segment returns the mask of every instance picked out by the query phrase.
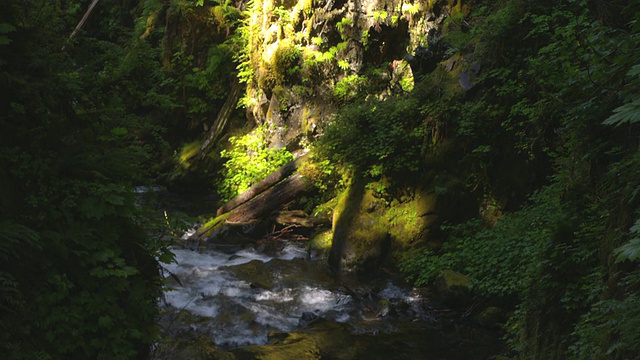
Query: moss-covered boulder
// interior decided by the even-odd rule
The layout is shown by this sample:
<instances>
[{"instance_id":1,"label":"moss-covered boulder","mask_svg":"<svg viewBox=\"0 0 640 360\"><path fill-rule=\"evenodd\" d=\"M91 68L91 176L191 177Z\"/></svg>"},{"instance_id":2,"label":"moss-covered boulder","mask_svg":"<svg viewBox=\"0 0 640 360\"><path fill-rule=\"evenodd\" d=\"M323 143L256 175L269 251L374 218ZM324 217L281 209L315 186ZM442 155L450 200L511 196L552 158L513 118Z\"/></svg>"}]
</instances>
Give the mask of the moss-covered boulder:
<instances>
[{"instance_id":1,"label":"moss-covered boulder","mask_svg":"<svg viewBox=\"0 0 640 360\"><path fill-rule=\"evenodd\" d=\"M385 215L389 228L392 244L392 252L397 255L418 243L431 240L431 232L438 224L438 215L436 211L437 197L433 192L426 192L422 191L400 199L392 201Z\"/></svg>"},{"instance_id":2,"label":"moss-covered boulder","mask_svg":"<svg viewBox=\"0 0 640 360\"><path fill-rule=\"evenodd\" d=\"M388 231L388 224L384 216L385 208L384 202L380 199L376 198L371 190L365 188L364 182L355 180L340 197L333 216L333 236L329 263L334 274L353 273L361 275L367 273L375 272L386 259L390 248L390 239Z\"/></svg>"},{"instance_id":3,"label":"moss-covered boulder","mask_svg":"<svg viewBox=\"0 0 640 360\"><path fill-rule=\"evenodd\" d=\"M311 259L323 259L328 258L331 248L333 236L333 232L331 229L321 228L320 230L315 232L310 238L308 245L308 253Z\"/></svg>"},{"instance_id":4,"label":"moss-covered boulder","mask_svg":"<svg viewBox=\"0 0 640 360\"><path fill-rule=\"evenodd\" d=\"M481 326L485 328L498 331L502 329L507 319L507 314L505 310L498 307L489 306L477 315L473 319Z\"/></svg>"},{"instance_id":5,"label":"moss-covered boulder","mask_svg":"<svg viewBox=\"0 0 640 360\"><path fill-rule=\"evenodd\" d=\"M345 327L343 324L332 323L324 321L321 321L303 333L274 333L269 335L269 344L258 346L250 346L232 351L237 359L256 359L267 360L298 359L302 360L311 359L356 359L354 351L355 339Z\"/></svg>"},{"instance_id":6,"label":"moss-covered boulder","mask_svg":"<svg viewBox=\"0 0 640 360\"><path fill-rule=\"evenodd\" d=\"M470 304L471 300L470 290L471 280L468 276L451 270L445 270L436 278L435 285L436 292L440 301L451 306L464 306Z\"/></svg>"}]
</instances>

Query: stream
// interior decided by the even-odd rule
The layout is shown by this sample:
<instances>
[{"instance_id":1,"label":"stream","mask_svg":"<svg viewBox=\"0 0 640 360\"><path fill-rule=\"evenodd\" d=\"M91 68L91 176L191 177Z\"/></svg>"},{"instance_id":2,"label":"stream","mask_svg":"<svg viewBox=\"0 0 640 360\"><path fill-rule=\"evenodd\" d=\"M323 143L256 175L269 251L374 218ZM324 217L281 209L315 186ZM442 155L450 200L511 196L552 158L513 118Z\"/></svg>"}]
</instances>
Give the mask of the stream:
<instances>
[{"instance_id":1,"label":"stream","mask_svg":"<svg viewBox=\"0 0 640 360\"><path fill-rule=\"evenodd\" d=\"M153 349L152 359L397 359L470 360L493 359L501 350L500 334L494 330L481 327L462 311L452 310L433 301L428 289L409 287L398 274L385 273L372 278L337 281L331 276L326 259L308 250L306 241L260 239L241 243L198 243L180 242L172 247L176 262L163 265L163 274L169 286L159 301L161 313L159 324L163 339ZM184 234L183 239L187 239L193 230Z\"/></svg>"},{"instance_id":2,"label":"stream","mask_svg":"<svg viewBox=\"0 0 640 360\"><path fill-rule=\"evenodd\" d=\"M164 313L162 325L171 336L186 339L189 347L194 346L192 339L205 340L218 354L226 352L243 359L261 358L288 359L308 358L337 359L489 359L499 348L497 334L464 321L459 313L432 303L424 290L411 288L390 277L373 279L348 285L335 283L324 261L309 256L304 241L274 241L266 245L251 246L239 249L235 247L211 246L194 250L186 248L173 248L177 262L165 265L164 272L173 285L161 301ZM181 358L179 345L167 356L158 358L176 359Z\"/></svg>"}]
</instances>

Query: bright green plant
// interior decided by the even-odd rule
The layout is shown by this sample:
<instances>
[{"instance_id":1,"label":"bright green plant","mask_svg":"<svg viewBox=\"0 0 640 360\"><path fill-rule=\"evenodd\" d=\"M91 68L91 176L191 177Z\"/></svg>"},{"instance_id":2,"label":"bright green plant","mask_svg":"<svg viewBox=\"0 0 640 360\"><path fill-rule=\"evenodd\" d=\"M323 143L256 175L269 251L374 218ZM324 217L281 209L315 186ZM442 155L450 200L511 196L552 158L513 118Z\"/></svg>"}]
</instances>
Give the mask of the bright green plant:
<instances>
[{"instance_id":1,"label":"bright green plant","mask_svg":"<svg viewBox=\"0 0 640 360\"><path fill-rule=\"evenodd\" d=\"M369 29L367 29L362 31L361 37L360 41L365 49L365 50L368 49L370 34Z\"/></svg>"},{"instance_id":2,"label":"bright green plant","mask_svg":"<svg viewBox=\"0 0 640 360\"><path fill-rule=\"evenodd\" d=\"M286 164L294 159L293 155L284 148L278 149L269 148L269 139L272 134L272 129L268 123L258 127L248 134L238 137L231 137L229 140L232 147L230 150L222 150L221 156L227 159L225 163L220 175L222 180L218 181L216 185L216 189L224 201L229 200L235 196L247 190L254 184L261 180L280 167Z\"/></svg>"},{"instance_id":3,"label":"bright green plant","mask_svg":"<svg viewBox=\"0 0 640 360\"><path fill-rule=\"evenodd\" d=\"M343 71L347 71L350 67L350 65L348 61L341 59L337 62L339 68L343 70Z\"/></svg>"},{"instance_id":4,"label":"bright green plant","mask_svg":"<svg viewBox=\"0 0 640 360\"><path fill-rule=\"evenodd\" d=\"M321 36L316 36L311 39L311 41L312 43L318 46L321 46L324 42Z\"/></svg>"},{"instance_id":5,"label":"bright green plant","mask_svg":"<svg viewBox=\"0 0 640 360\"><path fill-rule=\"evenodd\" d=\"M378 10L380 11L375 11L373 14L374 19L376 22L380 22L386 20L389 15L389 13L385 10Z\"/></svg>"},{"instance_id":6,"label":"bright green plant","mask_svg":"<svg viewBox=\"0 0 640 360\"><path fill-rule=\"evenodd\" d=\"M341 36L342 39L345 40L347 39L347 35L346 30L352 26L354 22L352 18L344 17L336 24L336 27Z\"/></svg>"},{"instance_id":7,"label":"bright green plant","mask_svg":"<svg viewBox=\"0 0 640 360\"><path fill-rule=\"evenodd\" d=\"M617 262L622 262L627 260L632 261L636 261L640 256L640 220L637 220L633 226L631 227L630 232L634 237L627 243L620 247L615 250L617 257Z\"/></svg>"},{"instance_id":8,"label":"bright green plant","mask_svg":"<svg viewBox=\"0 0 640 360\"><path fill-rule=\"evenodd\" d=\"M419 2L414 3L416 4L404 3L402 4L401 11L405 14L416 15L420 10L421 6Z\"/></svg>"},{"instance_id":9,"label":"bright green plant","mask_svg":"<svg viewBox=\"0 0 640 360\"><path fill-rule=\"evenodd\" d=\"M289 11L282 6L279 6L273 9L273 11L274 15L278 16L279 20L280 21L284 22L288 22L290 19L290 15Z\"/></svg>"},{"instance_id":10,"label":"bright green plant","mask_svg":"<svg viewBox=\"0 0 640 360\"><path fill-rule=\"evenodd\" d=\"M366 79L356 74L352 74L344 77L334 85L333 92L333 96L337 99L341 101L346 102L355 99L361 92L363 88L366 83ZM348 69L348 62L344 61L343 65Z\"/></svg>"}]
</instances>

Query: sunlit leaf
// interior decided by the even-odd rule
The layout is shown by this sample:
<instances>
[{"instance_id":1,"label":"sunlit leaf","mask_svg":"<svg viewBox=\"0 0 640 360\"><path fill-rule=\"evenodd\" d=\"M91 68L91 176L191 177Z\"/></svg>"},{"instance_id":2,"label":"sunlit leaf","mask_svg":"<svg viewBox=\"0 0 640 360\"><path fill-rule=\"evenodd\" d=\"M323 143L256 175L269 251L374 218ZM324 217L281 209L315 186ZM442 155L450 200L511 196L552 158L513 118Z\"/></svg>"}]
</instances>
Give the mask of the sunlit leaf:
<instances>
[{"instance_id":1,"label":"sunlit leaf","mask_svg":"<svg viewBox=\"0 0 640 360\"><path fill-rule=\"evenodd\" d=\"M616 262L622 262L627 260L634 261L640 256L640 238L634 238L626 244L614 250L614 253L617 254Z\"/></svg>"},{"instance_id":2,"label":"sunlit leaf","mask_svg":"<svg viewBox=\"0 0 640 360\"><path fill-rule=\"evenodd\" d=\"M614 114L604 121L603 124L607 125L611 125L618 126L627 123L633 124L639 122L640 122L640 98L639 98L629 103L627 103L619 107L614 110Z\"/></svg>"}]
</instances>

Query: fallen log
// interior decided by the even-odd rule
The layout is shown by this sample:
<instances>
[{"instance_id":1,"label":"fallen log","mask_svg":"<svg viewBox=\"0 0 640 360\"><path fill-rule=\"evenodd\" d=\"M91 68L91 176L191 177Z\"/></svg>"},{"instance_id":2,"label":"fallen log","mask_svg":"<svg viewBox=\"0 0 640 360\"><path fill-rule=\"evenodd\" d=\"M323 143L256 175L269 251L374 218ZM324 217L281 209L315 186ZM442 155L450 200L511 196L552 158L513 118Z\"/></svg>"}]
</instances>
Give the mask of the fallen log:
<instances>
[{"instance_id":1,"label":"fallen log","mask_svg":"<svg viewBox=\"0 0 640 360\"><path fill-rule=\"evenodd\" d=\"M217 211L216 215L219 216L234 209L265 191L277 183L288 177L301 167L308 158L308 153L304 155L278 169L243 193L238 195L220 207Z\"/></svg>"},{"instance_id":2,"label":"fallen log","mask_svg":"<svg viewBox=\"0 0 640 360\"><path fill-rule=\"evenodd\" d=\"M281 207L285 204L294 200L300 195L314 186L313 182L307 179L298 172L275 185L262 192L258 195L245 202L231 210L226 220L227 223L244 223L263 218Z\"/></svg>"}]
</instances>

